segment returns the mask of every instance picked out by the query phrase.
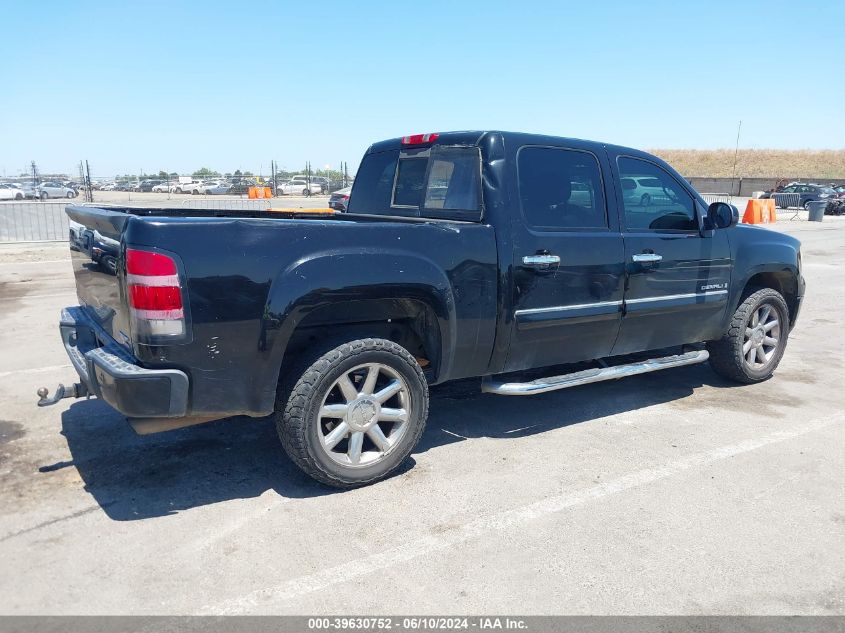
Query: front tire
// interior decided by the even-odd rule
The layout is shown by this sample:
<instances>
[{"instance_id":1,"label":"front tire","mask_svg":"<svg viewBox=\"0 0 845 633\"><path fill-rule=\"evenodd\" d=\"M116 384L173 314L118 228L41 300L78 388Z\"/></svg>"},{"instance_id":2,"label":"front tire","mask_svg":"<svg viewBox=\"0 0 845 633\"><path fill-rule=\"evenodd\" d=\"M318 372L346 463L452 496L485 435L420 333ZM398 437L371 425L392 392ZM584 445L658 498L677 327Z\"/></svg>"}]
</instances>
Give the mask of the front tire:
<instances>
[{"instance_id":1,"label":"front tire","mask_svg":"<svg viewBox=\"0 0 845 633\"><path fill-rule=\"evenodd\" d=\"M773 289L763 288L747 296L737 309L723 338L709 343L710 363L715 372L727 379L746 384L761 382L771 377L780 362L786 347L789 330L789 315L786 303L782 295Z\"/></svg>"},{"instance_id":2,"label":"front tire","mask_svg":"<svg viewBox=\"0 0 845 633\"><path fill-rule=\"evenodd\" d=\"M404 462L422 435L428 414L428 390L426 380L418 363L406 349L386 339L359 339L337 346L313 361L290 388L280 387L276 408L276 428L285 451L296 465L317 481L336 487L348 488L366 485L387 477Z\"/></svg>"}]
</instances>

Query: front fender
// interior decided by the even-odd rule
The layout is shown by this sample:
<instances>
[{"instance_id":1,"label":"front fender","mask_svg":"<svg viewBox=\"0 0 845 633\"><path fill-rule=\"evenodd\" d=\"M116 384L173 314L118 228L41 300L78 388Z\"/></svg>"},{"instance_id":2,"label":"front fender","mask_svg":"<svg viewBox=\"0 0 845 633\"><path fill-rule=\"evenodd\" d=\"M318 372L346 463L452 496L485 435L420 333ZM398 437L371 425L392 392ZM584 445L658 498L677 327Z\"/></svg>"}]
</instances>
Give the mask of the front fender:
<instances>
[{"instance_id":1,"label":"front fender","mask_svg":"<svg viewBox=\"0 0 845 633\"><path fill-rule=\"evenodd\" d=\"M743 225L739 225L730 233L731 247L734 257L734 269L729 300L730 309L727 314L727 321L729 321L742 298L749 281L756 275L763 273L787 274L792 281L799 296L803 294L803 281L799 267L800 241L790 236L767 229Z\"/></svg>"}]
</instances>

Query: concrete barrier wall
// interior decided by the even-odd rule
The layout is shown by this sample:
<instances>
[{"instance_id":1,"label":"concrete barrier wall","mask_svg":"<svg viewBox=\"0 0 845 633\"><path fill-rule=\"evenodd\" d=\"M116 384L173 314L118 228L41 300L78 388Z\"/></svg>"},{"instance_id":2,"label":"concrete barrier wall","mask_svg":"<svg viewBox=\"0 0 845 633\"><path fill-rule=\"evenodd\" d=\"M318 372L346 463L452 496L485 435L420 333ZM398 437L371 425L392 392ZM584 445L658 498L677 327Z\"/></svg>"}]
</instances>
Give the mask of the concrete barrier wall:
<instances>
[{"instance_id":1,"label":"concrete barrier wall","mask_svg":"<svg viewBox=\"0 0 845 633\"><path fill-rule=\"evenodd\" d=\"M740 178L733 181L729 178L713 178L691 177L687 179L699 193L728 193L735 196L751 196L753 191L766 191L774 187L780 178ZM803 177L788 177L781 180L791 181L812 182L825 185L834 184L845 184L845 179L819 179Z\"/></svg>"}]
</instances>

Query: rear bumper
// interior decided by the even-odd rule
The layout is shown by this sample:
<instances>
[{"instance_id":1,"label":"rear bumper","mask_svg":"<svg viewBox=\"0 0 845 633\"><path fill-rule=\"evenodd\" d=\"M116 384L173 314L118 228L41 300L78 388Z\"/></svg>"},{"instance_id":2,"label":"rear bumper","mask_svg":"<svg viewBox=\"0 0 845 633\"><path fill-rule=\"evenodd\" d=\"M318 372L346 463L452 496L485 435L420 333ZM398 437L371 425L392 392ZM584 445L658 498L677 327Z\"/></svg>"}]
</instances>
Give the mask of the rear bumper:
<instances>
[{"instance_id":1,"label":"rear bumper","mask_svg":"<svg viewBox=\"0 0 845 633\"><path fill-rule=\"evenodd\" d=\"M70 361L89 391L129 418L174 418L187 416L189 384L188 377L184 372L174 369L147 369L138 365L136 359L124 348L118 345L79 305L62 309L60 324L61 337Z\"/></svg>"}]
</instances>

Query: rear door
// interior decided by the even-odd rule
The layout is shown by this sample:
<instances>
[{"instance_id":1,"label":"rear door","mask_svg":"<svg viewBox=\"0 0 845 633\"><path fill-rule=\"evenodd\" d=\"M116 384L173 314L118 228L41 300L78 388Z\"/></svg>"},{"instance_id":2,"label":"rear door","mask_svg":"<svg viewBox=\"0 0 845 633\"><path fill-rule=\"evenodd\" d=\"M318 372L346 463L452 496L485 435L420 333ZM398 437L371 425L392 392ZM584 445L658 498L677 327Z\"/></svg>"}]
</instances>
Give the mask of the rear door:
<instances>
[{"instance_id":1,"label":"rear door","mask_svg":"<svg viewBox=\"0 0 845 633\"><path fill-rule=\"evenodd\" d=\"M623 292L623 245L615 211L615 199L603 172L607 171L607 156L593 152L592 146L562 141L560 145L524 146L517 150L516 163L520 215L513 216L513 316L511 340L505 371L509 371L600 358L610 353L620 327Z\"/></svg>"},{"instance_id":2,"label":"rear door","mask_svg":"<svg viewBox=\"0 0 845 633\"><path fill-rule=\"evenodd\" d=\"M730 248L725 231L702 231L703 206L676 174L671 173L658 164L639 157L626 156L611 152L611 161L618 167L617 194L623 202L620 217L624 242L626 276L625 305L620 332L611 354L617 355L708 340L721 336L722 319L726 309L731 273ZM625 198L621 184L628 179L652 182L646 202Z\"/></svg>"}]
</instances>

